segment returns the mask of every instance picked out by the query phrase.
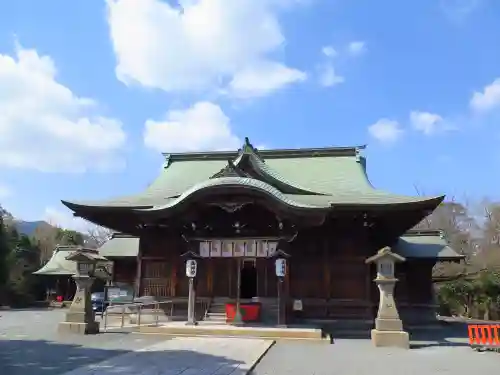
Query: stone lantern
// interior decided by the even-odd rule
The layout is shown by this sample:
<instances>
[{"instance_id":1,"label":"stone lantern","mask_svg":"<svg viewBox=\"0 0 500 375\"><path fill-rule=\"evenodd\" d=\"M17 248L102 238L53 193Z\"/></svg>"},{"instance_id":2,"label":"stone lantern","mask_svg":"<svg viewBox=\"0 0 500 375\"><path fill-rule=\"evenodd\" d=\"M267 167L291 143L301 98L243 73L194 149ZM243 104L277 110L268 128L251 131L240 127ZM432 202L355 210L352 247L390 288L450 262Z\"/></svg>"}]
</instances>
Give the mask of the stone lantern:
<instances>
[{"instance_id":1,"label":"stone lantern","mask_svg":"<svg viewBox=\"0 0 500 375\"><path fill-rule=\"evenodd\" d=\"M374 281L377 285L380 294L378 312L375 321L375 327L371 332L371 339L374 345L378 347L394 347L409 348L409 336L407 332L403 330L402 322L397 309L394 298L394 292L395 284L399 280L395 278L395 262L404 262L405 258L392 252L390 247L385 247L375 255L367 259L366 264L375 263L377 268L377 275Z\"/></svg>"},{"instance_id":2,"label":"stone lantern","mask_svg":"<svg viewBox=\"0 0 500 375\"><path fill-rule=\"evenodd\" d=\"M76 273L73 277L75 281L77 289L73 300L68 312L66 314L65 321L60 323L58 328L60 332L69 332L83 334L95 334L99 333L99 323L95 321L95 318L91 303L91 288L95 279L96 268L100 262L107 262L107 259L97 254L98 252L78 250L71 253L66 259L77 262Z\"/></svg>"}]
</instances>

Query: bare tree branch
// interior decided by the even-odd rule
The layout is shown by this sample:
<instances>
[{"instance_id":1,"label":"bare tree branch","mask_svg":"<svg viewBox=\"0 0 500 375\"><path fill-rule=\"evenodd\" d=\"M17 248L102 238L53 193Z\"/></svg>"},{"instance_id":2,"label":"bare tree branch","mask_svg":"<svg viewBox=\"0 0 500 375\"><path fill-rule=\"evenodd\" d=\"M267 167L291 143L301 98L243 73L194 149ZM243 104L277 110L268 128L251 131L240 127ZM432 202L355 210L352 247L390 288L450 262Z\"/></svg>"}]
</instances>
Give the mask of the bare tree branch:
<instances>
[{"instance_id":1,"label":"bare tree branch","mask_svg":"<svg viewBox=\"0 0 500 375\"><path fill-rule=\"evenodd\" d=\"M86 234L88 243L87 244L93 247L97 248L101 246L111 238L113 233L110 229L100 226L94 226L89 227Z\"/></svg>"}]
</instances>

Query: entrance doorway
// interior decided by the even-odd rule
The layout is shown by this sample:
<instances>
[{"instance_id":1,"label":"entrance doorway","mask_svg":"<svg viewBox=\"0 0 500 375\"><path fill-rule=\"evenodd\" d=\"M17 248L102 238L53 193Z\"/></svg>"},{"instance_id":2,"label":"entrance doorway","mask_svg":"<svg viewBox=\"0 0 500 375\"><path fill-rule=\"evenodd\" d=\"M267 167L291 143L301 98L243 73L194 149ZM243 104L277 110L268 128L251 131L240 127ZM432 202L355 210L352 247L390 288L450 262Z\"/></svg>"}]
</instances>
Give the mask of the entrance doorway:
<instances>
[{"instance_id":1,"label":"entrance doorway","mask_svg":"<svg viewBox=\"0 0 500 375\"><path fill-rule=\"evenodd\" d=\"M240 288L240 297L243 299L249 299L257 296L257 278L256 261L253 259L244 259L243 262L242 267L240 270L241 281Z\"/></svg>"}]
</instances>

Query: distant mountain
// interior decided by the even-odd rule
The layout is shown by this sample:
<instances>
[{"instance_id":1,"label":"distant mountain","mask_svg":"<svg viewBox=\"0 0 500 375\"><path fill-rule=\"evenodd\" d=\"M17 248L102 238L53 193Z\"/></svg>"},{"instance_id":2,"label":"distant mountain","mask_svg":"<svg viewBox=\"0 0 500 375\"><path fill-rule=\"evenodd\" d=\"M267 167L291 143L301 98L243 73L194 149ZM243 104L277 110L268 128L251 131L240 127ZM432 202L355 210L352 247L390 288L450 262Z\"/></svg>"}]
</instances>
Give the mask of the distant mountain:
<instances>
[{"instance_id":1,"label":"distant mountain","mask_svg":"<svg viewBox=\"0 0 500 375\"><path fill-rule=\"evenodd\" d=\"M44 221L15 221L15 225L18 232L25 235L30 236L34 234L36 229L40 227L41 226L49 226L51 225Z\"/></svg>"}]
</instances>

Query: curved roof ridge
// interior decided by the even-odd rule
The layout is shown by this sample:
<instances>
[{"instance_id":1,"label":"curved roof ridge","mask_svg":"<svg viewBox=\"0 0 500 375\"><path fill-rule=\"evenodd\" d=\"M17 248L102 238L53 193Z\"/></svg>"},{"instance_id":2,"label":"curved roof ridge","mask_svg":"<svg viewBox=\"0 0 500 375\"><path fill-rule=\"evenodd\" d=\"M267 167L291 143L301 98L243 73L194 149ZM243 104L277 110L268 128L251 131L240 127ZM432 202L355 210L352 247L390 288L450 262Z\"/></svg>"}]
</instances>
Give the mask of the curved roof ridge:
<instances>
[{"instance_id":1,"label":"curved roof ridge","mask_svg":"<svg viewBox=\"0 0 500 375\"><path fill-rule=\"evenodd\" d=\"M246 136L244 145L240 148L238 156L230 164L237 167L241 170L243 169L239 166L246 161L249 161L251 167L263 180L271 185L277 185L276 187L284 193L317 195L330 195L325 193L305 188L294 182L292 182L285 178L271 167L266 164L264 159L259 154L256 148L252 145Z\"/></svg>"},{"instance_id":2,"label":"curved roof ridge","mask_svg":"<svg viewBox=\"0 0 500 375\"><path fill-rule=\"evenodd\" d=\"M209 179L194 185L189 189L184 192L177 198L162 205L144 209L135 209L132 211L145 213L147 212L162 211L176 206L184 201L193 194L202 190L223 186L230 187L238 187L236 186L251 188L273 197L285 205L297 208L322 209L328 209L330 205L321 205L321 206L298 202L290 198L273 186L263 181L257 180L253 178L241 177L219 177L217 178Z\"/></svg>"}]
</instances>

